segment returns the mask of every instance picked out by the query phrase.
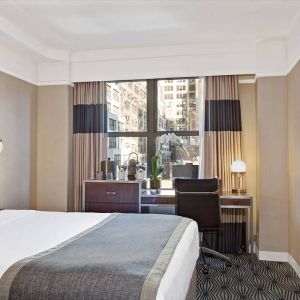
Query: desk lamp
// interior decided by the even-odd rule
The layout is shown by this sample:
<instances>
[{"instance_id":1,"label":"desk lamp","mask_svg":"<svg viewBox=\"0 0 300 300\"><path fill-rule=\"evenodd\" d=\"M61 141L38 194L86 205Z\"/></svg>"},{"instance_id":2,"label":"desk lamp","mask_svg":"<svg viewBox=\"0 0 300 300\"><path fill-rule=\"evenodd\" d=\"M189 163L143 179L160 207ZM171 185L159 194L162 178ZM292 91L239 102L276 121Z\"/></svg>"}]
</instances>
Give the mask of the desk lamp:
<instances>
[{"instance_id":1,"label":"desk lamp","mask_svg":"<svg viewBox=\"0 0 300 300\"><path fill-rule=\"evenodd\" d=\"M233 193L238 193L238 194L242 193L246 193L246 190L244 186L244 181L245 183L244 177L247 170L247 168L245 162L241 160L235 160L231 165L231 172L233 173L234 177L234 186L232 190Z\"/></svg>"}]
</instances>

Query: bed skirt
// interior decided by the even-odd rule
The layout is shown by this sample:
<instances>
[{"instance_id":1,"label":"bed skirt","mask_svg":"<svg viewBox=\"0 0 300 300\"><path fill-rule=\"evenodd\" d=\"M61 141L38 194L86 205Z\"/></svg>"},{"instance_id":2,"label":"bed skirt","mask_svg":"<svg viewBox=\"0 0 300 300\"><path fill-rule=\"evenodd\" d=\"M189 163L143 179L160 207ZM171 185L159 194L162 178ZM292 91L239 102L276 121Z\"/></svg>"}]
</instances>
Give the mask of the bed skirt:
<instances>
[{"instance_id":1,"label":"bed skirt","mask_svg":"<svg viewBox=\"0 0 300 300\"><path fill-rule=\"evenodd\" d=\"M196 266L193 272L189 287L186 298L186 300L194 300L196 299L197 291L197 279Z\"/></svg>"}]
</instances>

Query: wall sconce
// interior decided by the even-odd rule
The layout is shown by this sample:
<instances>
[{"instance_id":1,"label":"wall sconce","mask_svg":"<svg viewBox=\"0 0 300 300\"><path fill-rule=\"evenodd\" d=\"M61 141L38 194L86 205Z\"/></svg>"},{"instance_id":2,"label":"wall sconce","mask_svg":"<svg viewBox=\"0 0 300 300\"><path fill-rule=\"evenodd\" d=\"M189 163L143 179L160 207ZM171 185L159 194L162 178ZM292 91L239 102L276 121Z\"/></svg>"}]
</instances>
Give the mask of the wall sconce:
<instances>
[{"instance_id":1,"label":"wall sconce","mask_svg":"<svg viewBox=\"0 0 300 300\"><path fill-rule=\"evenodd\" d=\"M0 154L3 150L3 142L1 138L0 141Z\"/></svg>"},{"instance_id":2,"label":"wall sconce","mask_svg":"<svg viewBox=\"0 0 300 300\"><path fill-rule=\"evenodd\" d=\"M238 194L242 193L246 193L245 183L245 179L244 179L246 171L247 171L247 167L244 161L239 160L235 160L231 165L231 172L233 173L234 177L234 187L232 190L233 193L238 193Z\"/></svg>"}]
</instances>

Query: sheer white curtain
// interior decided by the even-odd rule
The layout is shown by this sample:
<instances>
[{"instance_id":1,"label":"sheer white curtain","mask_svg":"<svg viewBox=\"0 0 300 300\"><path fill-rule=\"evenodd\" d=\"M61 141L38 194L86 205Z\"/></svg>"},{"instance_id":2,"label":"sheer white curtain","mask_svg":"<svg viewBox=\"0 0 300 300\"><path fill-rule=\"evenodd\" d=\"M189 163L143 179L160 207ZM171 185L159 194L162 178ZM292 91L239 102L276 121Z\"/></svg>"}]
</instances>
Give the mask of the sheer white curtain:
<instances>
[{"instance_id":1,"label":"sheer white curtain","mask_svg":"<svg viewBox=\"0 0 300 300\"><path fill-rule=\"evenodd\" d=\"M204 160L205 162L204 155L204 139L205 119L205 81L204 77L200 77L199 83L200 87L200 92L199 99L200 103L199 108L199 172L198 177L200 178L204 178Z\"/></svg>"}]
</instances>

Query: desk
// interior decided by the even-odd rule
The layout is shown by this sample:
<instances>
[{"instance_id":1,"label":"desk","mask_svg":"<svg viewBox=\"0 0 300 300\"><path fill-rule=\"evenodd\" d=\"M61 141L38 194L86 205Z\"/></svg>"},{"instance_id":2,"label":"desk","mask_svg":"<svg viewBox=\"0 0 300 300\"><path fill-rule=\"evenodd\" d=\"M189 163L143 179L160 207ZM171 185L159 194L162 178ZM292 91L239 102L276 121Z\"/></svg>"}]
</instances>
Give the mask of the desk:
<instances>
[{"instance_id":1,"label":"desk","mask_svg":"<svg viewBox=\"0 0 300 300\"><path fill-rule=\"evenodd\" d=\"M253 232L253 197L245 194L240 194L224 193L220 195L221 208L227 208L246 209L246 216L247 220L246 225L247 226L246 231L247 251L251 253L254 251L253 246L254 241ZM146 189L142 189L141 194L141 207L175 207L175 189L162 189L158 191Z\"/></svg>"}]
</instances>

